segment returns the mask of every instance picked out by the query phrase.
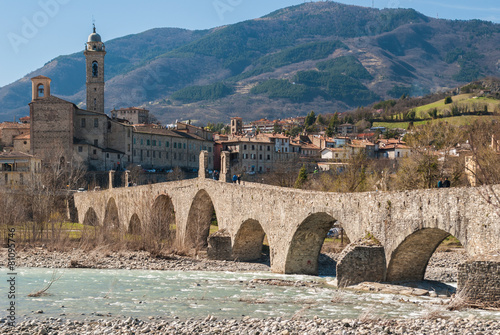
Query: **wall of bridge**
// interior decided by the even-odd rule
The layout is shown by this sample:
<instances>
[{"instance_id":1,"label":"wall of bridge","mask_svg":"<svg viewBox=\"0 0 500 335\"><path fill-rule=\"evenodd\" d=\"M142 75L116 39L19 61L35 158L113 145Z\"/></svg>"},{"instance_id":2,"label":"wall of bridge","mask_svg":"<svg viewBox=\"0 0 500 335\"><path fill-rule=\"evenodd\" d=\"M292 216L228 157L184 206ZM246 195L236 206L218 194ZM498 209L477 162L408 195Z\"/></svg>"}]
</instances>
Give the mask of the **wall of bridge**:
<instances>
[{"instance_id":1,"label":"wall of bridge","mask_svg":"<svg viewBox=\"0 0 500 335\"><path fill-rule=\"evenodd\" d=\"M377 192L353 194L314 192L247 183L240 185L200 178L190 180L75 194L75 204L78 210L79 222L84 223L94 216L97 224L107 225L112 221L126 228L138 218L142 225L151 216L155 202L161 196L165 199L170 199L177 228L177 239L180 244L193 244L194 236L206 233L207 214L213 206L217 216L219 229L225 229L231 237L234 259L245 260L245 255L261 254L254 248L262 248L262 240L266 234L270 248L271 266L273 272L316 274L318 266L317 258L328 229L337 221L342 225L351 241L361 240L369 234L376 238L384 248L387 262L387 281L423 279L428 260L442 240L451 234L460 240L471 257L500 250L500 235L499 206L484 197L493 194L486 188L455 188L398 192ZM117 212L117 220L111 220L110 212ZM494 192L500 192L499 187L493 187Z\"/></svg>"}]
</instances>

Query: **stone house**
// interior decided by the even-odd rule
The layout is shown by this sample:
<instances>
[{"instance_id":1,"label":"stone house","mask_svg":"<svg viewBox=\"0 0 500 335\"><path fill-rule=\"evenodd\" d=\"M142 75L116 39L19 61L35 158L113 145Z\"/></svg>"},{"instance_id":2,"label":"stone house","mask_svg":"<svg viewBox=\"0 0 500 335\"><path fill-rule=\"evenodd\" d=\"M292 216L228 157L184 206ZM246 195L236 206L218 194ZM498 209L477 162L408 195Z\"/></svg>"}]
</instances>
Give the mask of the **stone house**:
<instances>
[{"instance_id":1,"label":"stone house","mask_svg":"<svg viewBox=\"0 0 500 335\"><path fill-rule=\"evenodd\" d=\"M4 150L10 151L14 150L16 151L29 152L22 150L16 149L14 146L16 137L23 135L29 135L30 131L30 124L26 123L8 122L0 123L0 141L4 148ZM29 138L24 138L24 140L29 141Z\"/></svg>"},{"instance_id":2,"label":"stone house","mask_svg":"<svg viewBox=\"0 0 500 335\"><path fill-rule=\"evenodd\" d=\"M41 160L33 156L23 152L11 151L13 152L0 152L0 186L7 187L13 189L22 188L36 180L41 170Z\"/></svg>"}]
</instances>

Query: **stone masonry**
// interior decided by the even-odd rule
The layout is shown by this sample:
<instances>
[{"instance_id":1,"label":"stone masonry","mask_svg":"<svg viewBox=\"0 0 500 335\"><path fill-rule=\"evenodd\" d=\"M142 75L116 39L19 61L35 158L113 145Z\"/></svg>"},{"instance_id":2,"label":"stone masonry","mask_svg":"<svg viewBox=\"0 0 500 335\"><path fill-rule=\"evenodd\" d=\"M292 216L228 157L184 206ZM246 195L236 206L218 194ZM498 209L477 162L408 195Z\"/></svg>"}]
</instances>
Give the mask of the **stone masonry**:
<instances>
[{"instance_id":1,"label":"stone masonry","mask_svg":"<svg viewBox=\"0 0 500 335\"><path fill-rule=\"evenodd\" d=\"M428 262L439 243L450 234L460 240L470 257L492 254L500 249L500 234L499 205L486 200L489 192L500 193L500 185L490 188L455 188L393 192L376 192L351 194L316 192L284 188L252 183L234 184L207 179L202 172L197 179L93 192L76 193L74 197L80 223L121 226L128 229L133 225L135 230L146 224L152 212L158 211L161 217L169 217L176 226L178 243L187 247L207 241L212 214L215 210L220 230L225 229L231 240L232 259L248 261L260 257L264 236L269 243L272 272L315 274L318 269L318 256L326 234L335 222L341 225L351 241L359 241L369 234L379 241L385 255L386 281L422 280ZM160 198L169 206L155 206ZM116 218L111 222L105 218Z\"/></svg>"}]
</instances>

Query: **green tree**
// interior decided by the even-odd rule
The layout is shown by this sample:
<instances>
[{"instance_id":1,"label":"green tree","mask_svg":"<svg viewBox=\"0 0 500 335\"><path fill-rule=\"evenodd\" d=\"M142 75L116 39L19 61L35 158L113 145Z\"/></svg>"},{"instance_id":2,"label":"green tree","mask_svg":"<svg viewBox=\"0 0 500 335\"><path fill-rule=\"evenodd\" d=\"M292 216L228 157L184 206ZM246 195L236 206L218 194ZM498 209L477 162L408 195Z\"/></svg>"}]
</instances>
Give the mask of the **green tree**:
<instances>
[{"instance_id":1,"label":"green tree","mask_svg":"<svg viewBox=\"0 0 500 335\"><path fill-rule=\"evenodd\" d=\"M306 117L305 122L305 127L313 125L316 121L316 116L314 112L315 111L311 111Z\"/></svg>"},{"instance_id":2,"label":"green tree","mask_svg":"<svg viewBox=\"0 0 500 335\"><path fill-rule=\"evenodd\" d=\"M316 123L322 125L326 125L327 123L327 121L320 113L317 118Z\"/></svg>"},{"instance_id":3,"label":"green tree","mask_svg":"<svg viewBox=\"0 0 500 335\"><path fill-rule=\"evenodd\" d=\"M453 103L452 97L450 96L449 96L445 98L444 103L445 104L449 104Z\"/></svg>"},{"instance_id":4,"label":"green tree","mask_svg":"<svg viewBox=\"0 0 500 335\"><path fill-rule=\"evenodd\" d=\"M274 122L273 132L276 133L281 133L282 131L282 127L276 122L275 124Z\"/></svg>"},{"instance_id":5,"label":"green tree","mask_svg":"<svg viewBox=\"0 0 500 335\"><path fill-rule=\"evenodd\" d=\"M289 133L290 135L290 136L294 137L298 135L302 132L303 128L299 126L296 126L292 128Z\"/></svg>"},{"instance_id":6,"label":"green tree","mask_svg":"<svg viewBox=\"0 0 500 335\"><path fill-rule=\"evenodd\" d=\"M297 178L295 184L295 188L302 188L304 184L307 180L307 171L305 167L305 165L303 165L300 170Z\"/></svg>"}]
</instances>

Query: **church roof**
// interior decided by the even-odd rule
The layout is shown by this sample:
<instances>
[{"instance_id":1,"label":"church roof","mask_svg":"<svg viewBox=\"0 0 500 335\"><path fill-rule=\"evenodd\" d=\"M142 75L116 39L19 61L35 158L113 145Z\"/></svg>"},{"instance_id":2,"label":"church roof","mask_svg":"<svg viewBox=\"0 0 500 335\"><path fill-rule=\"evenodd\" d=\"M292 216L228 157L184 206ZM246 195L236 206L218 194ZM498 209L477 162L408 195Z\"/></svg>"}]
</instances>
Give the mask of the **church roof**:
<instances>
[{"instance_id":1,"label":"church roof","mask_svg":"<svg viewBox=\"0 0 500 335\"><path fill-rule=\"evenodd\" d=\"M38 75L40 76L37 76L30 79L49 79L49 80L51 79L47 77L42 75Z\"/></svg>"},{"instance_id":2,"label":"church roof","mask_svg":"<svg viewBox=\"0 0 500 335\"><path fill-rule=\"evenodd\" d=\"M101 42L101 37L100 35L96 33L96 29L94 25L93 29L93 33L89 35L88 40L89 43L94 42Z\"/></svg>"}]
</instances>

